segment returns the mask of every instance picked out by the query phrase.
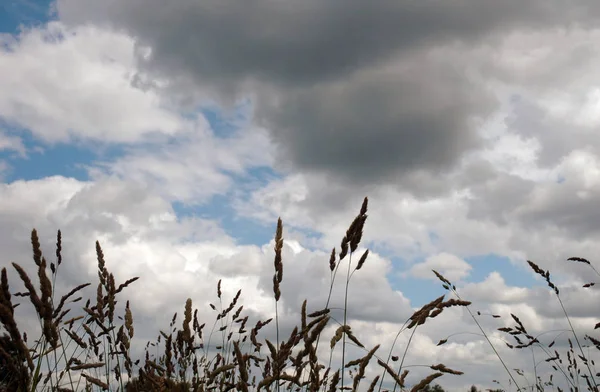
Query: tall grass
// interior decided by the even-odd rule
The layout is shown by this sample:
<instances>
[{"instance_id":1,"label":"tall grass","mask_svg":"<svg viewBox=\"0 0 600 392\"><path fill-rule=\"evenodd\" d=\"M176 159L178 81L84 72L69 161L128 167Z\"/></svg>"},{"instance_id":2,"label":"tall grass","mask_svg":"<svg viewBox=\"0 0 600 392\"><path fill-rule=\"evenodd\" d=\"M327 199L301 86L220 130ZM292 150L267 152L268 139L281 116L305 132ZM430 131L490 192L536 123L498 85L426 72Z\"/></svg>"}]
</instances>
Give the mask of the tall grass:
<instances>
[{"instance_id":1,"label":"tall grass","mask_svg":"<svg viewBox=\"0 0 600 392\"><path fill-rule=\"evenodd\" d=\"M7 268L0 270L0 320L5 331L0 338L0 359L5 375L3 386L6 391L70 391L81 390L142 391L218 391L241 390L293 391L383 390L388 389L418 392L443 375L462 375L461 371L452 369L442 364L430 365L432 372L422 379L411 378L404 362L416 329L451 307L463 307L467 309L494 352L517 390L532 389L542 390L550 385L537 380L533 385L521 386L470 309L471 302L462 299L453 284L434 270L445 288L456 297L446 300L444 294L417 310L400 328L387 355L378 356L380 344L368 349L350 326L348 301L352 278L368 263L369 249L356 257L367 217L368 202L367 197L342 239L338 253L334 247L329 258L330 282L328 296L318 310L308 313L306 299L299 310L299 323L288 336L282 336L278 309L283 281L283 222L279 218L275 235L273 289L276 342L261 336L261 330L274 319L259 320L251 326L240 302L241 291L224 303L220 280L216 285L217 305L210 305L216 315L209 332L206 321L200 321L190 298L185 302L182 320L177 323L177 312L173 315L167 332L160 331L155 342L147 342L143 358L133 360L131 343L135 333L134 320L129 301L120 299L124 293L139 277L134 277L118 285L107 268L101 245L96 241L97 271L98 280L94 295L81 306L82 294L92 283L82 283L59 298L54 288L58 272L63 268L61 234L57 235L55 260L49 263L43 255L36 229L31 234L33 260L37 269L36 283L18 263L11 263L26 289L22 292L10 292ZM550 287L554 289L564 311L578 350L575 356L572 344L568 368L562 368L562 361L556 352L553 365L568 381L573 390L580 390L582 377L588 390L599 391L592 364L587 358L560 298L558 289L551 283L548 273L531 263L533 270L545 277ZM41 335L31 342L14 315L17 298L27 298L36 313ZM343 317L340 322L331 316L330 302L340 267L345 271ZM529 335L519 319L512 314L516 328L499 328L517 340L518 344L508 346L519 349L541 344L537 338ZM394 350L399 336L411 331L400 361ZM329 341L329 348L319 350L320 339L325 337L326 329L335 324L335 331ZM363 356L348 360L349 346L362 350ZM382 370L372 378L366 381L367 368ZM341 361L335 364L333 359L336 352L341 354ZM600 341L586 336L599 350ZM573 260L592 265L586 259L574 258ZM578 373L582 363L587 374ZM529 340L523 343L521 334ZM446 343L450 336L438 344Z\"/></svg>"}]
</instances>

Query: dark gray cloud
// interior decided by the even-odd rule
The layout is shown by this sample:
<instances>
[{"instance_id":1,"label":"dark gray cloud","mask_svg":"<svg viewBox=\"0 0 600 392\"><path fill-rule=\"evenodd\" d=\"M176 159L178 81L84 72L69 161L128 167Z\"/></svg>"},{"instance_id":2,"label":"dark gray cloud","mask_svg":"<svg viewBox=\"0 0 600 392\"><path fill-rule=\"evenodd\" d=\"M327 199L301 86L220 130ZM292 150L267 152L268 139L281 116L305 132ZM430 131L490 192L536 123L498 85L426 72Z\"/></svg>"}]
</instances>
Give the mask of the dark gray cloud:
<instances>
[{"instance_id":1,"label":"dark gray cloud","mask_svg":"<svg viewBox=\"0 0 600 392\"><path fill-rule=\"evenodd\" d=\"M355 0L338 3L311 1L296 2L264 0L242 1L202 1L180 0L168 2L129 0L99 4L91 1L58 0L60 18L68 23L88 22L112 25L133 35L141 47L151 47L151 52L141 64L145 73L168 80L179 90L200 91L214 98L230 99L240 94L253 95L258 119L267 125L280 150L280 162L288 162L297 169L329 173L347 181L371 184L392 179L399 184L416 168L442 174L456 163L464 152L478 145L479 141L473 129L472 119L485 117L495 105L491 95L473 76L476 64L465 48L481 45L511 29L538 27L589 19L589 7L572 7L568 11L556 2L540 1L375 1L367 2Z\"/></svg>"},{"instance_id":2,"label":"dark gray cloud","mask_svg":"<svg viewBox=\"0 0 600 392\"><path fill-rule=\"evenodd\" d=\"M479 221L484 220L489 220L501 226L505 226L514 221L514 216L512 215L519 206L526 206L531 199L531 194L536 184L516 176L504 173L495 172L490 174L486 179L479 182L472 182L470 188L477 197L469 203L469 210L467 216L472 219Z\"/></svg>"},{"instance_id":3,"label":"dark gray cloud","mask_svg":"<svg viewBox=\"0 0 600 392\"><path fill-rule=\"evenodd\" d=\"M461 0L445 1L400 1L378 0L366 3L360 0L332 3L313 0L298 2L264 0L245 1L228 0L216 2L210 1L179 0L170 2L133 0L105 2L99 5L91 1L59 0L57 6L62 20L76 22L90 21L108 23L131 32L141 43L153 47L152 65L170 75L181 70L202 78L221 81L232 78L237 81L249 77L280 84L309 84L343 77L347 74L393 56L399 52L416 47L462 40L479 39L487 33L513 25L529 25L534 21L556 18L559 14L548 2L534 1L525 3L514 0L499 2L492 0L466 2Z\"/></svg>"},{"instance_id":4,"label":"dark gray cloud","mask_svg":"<svg viewBox=\"0 0 600 392\"><path fill-rule=\"evenodd\" d=\"M513 115L507 119L507 125L515 132L526 137L535 137L540 143L540 149L538 163L541 167L552 167L574 150L584 146L597 155L600 151L600 146L595 126L583 126L574 124L572 120L577 120L580 115L562 119L550 117L541 105L529 99L517 99L513 107ZM585 103L582 99L578 106L583 107Z\"/></svg>"},{"instance_id":5,"label":"dark gray cloud","mask_svg":"<svg viewBox=\"0 0 600 392\"><path fill-rule=\"evenodd\" d=\"M597 207L600 199L600 190L598 186L588 191L585 197L578 195L581 184L572 184L570 180L561 185L556 185L539 196L536 204L531 203L515 215L523 222L524 226L536 228L553 225L560 229L565 237L576 239L591 238L597 238L600 234L600 228L598 224L600 217L600 212Z\"/></svg>"},{"instance_id":6,"label":"dark gray cloud","mask_svg":"<svg viewBox=\"0 0 600 392\"><path fill-rule=\"evenodd\" d=\"M272 132L273 138L281 147L281 159L289 158L301 168L340 176L352 183L388 180L399 175L403 177L414 170L429 170L442 171L464 152L477 146L478 142L475 131L469 123L470 116L485 116L494 103L486 91L472 82L454 65L443 60L447 52L416 53L409 59L401 59L394 67L372 68L358 72L345 80L280 93L277 105L262 105L258 110L259 117Z\"/></svg>"}]
</instances>

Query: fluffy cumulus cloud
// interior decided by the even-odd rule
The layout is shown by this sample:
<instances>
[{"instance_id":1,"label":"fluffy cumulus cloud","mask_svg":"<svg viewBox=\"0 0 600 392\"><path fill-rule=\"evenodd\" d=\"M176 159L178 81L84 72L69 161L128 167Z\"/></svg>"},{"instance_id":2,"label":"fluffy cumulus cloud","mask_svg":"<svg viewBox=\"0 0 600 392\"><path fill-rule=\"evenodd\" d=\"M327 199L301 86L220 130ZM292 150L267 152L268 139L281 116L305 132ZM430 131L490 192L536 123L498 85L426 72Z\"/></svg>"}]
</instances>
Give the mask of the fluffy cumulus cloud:
<instances>
[{"instance_id":1,"label":"fluffy cumulus cloud","mask_svg":"<svg viewBox=\"0 0 600 392\"><path fill-rule=\"evenodd\" d=\"M284 220L284 273L279 325L286 334L299 322L299 308L305 298L311 311L324 307L332 277L327 263L333 246L339 254L340 242L366 195L370 201L363 241L352 260L369 248L366 265L352 277L348 296L350 325L367 346L381 345L379 356L402 355L409 344L406 365L443 363L466 373L437 380L448 390L466 390L472 383L482 388L508 387L508 376L473 319L485 330L503 359L531 380L535 372L527 354L509 349L504 342L517 343L497 328L515 326L515 314L531 335L562 350L569 348L565 336L543 332L568 328L560 301L525 260L551 272L578 336L594 335L598 286L582 287L598 278L587 264L565 260L572 255L592 258L599 252L600 150L599 34L600 8L595 2L460 0L347 1L342 4L317 1L110 0L58 0L52 4L54 18L2 33L0 42L0 242L12 289L21 286L9 262L19 262L34 276L29 235L36 227L45 253L51 259L57 228L63 231L63 264L56 286L62 292L96 277L95 239L101 243L109 267L119 283L133 276L141 276L125 293L133 304L138 354L190 297L204 319L212 321L217 281L221 280L226 302L241 288L243 306L253 319L273 317L273 226L279 216ZM418 328L415 334L397 332L417 308L444 293L433 269L452 282L461 298L472 301L471 308L454 307ZM345 273L342 268L330 295L334 321L343 321ZM24 306L17 313L29 324L35 324L33 313ZM545 381L553 369L537 367L537 372ZM429 373L415 369L409 383ZM318 349L325 359L329 354L327 343ZM379 374L377 368L368 368L367 379ZM264 334L274 339L275 328L268 326ZM331 337L336 327L334 322L325 332ZM352 347L350 357L363 354ZM331 360L342 361L337 351Z\"/></svg>"},{"instance_id":2,"label":"fluffy cumulus cloud","mask_svg":"<svg viewBox=\"0 0 600 392\"><path fill-rule=\"evenodd\" d=\"M422 278L436 278L431 274L431 270L435 270L451 281L459 281L468 276L469 272L472 267L465 261L453 255L445 253L441 253L430 257L423 262L414 265L409 272L414 276Z\"/></svg>"},{"instance_id":3,"label":"fluffy cumulus cloud","mask_svg":"<svg viewBox=\"0 0 600 392\"><path fill-rule=\"evenodd\" d=\"M134 41L126 36L91 26L71 30L56 22L52 22L43 28L23 31L20 35L3 37L0 64L7 71L0 84L3 91L11 91L1 97L0 110L5 122L27 128L39 138L49 142L57 142L75 139L89 138L94 140L128 142L140 140L144 135L158 131L173 135L183 127L182 121L163 107L157 93L137 88L133 85L135 74L133 51Z\"/></svg>"}]
</instances>

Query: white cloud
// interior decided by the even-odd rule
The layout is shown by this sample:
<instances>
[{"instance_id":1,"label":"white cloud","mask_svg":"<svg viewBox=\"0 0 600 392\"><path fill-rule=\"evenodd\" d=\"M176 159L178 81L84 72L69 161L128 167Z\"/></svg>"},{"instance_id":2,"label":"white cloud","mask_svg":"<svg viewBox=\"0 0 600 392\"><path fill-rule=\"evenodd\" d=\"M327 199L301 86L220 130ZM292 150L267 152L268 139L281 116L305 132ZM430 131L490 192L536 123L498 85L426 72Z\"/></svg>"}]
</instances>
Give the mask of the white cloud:
<instances>
[{"instance_id":1,"label":"white cloud","mask_svg":"<svg viewBox=\"0 0 600 392\"><path fill-rule=\"evenodd\" d=\"M437 277L433 274L432 269L442 274L447 279L454 283L462 280L468 276L469 272L472 268L466 261L454 255L447 253L441 253L428 257L424 262L413 265L409 272L413 276L420 278L437 280Z\"/></svg>"},{"instance_id":2,"label":"white cloud","mask_svg":"<svg viewBox=\"0 0 600 392\"><path fill-rule=\"evenodd\" d=\"M504 278L496 270L487 276L483 281L475 283L469 283L465 284L461 291L462 291L465 297L475 301L480 301L500 303L514 303L525 302L531 294L527 288L513 287L506 285Z\"/></svg>"},{"instance_id":3,"label":"white cloud","mask_svg":"<svg viewBox=\"0 0 600 392\"><path fill-rule=\"evenodd\" d=\"M142 324L136 324L136 334L141 340L154 339L155 333L167 324L172 313L181 309L186 298L191 296L203 320L211 321L214 316L207 303L216 301L216 281L222 278L225 303L241 288L244 308L261 317L272 317L273 240L261 246L239 246L214 222L197 219L177 219L167 200L142 185L113 178L84 183L59 176L37 181L21 181L4 185L0 192L0 214L3 230L13 230L13 237L2 242L6 256L31 267L22 256L30 252L27 236L28 230L34 226L39 230L45 253L50 256L53 246L52 232L59 227L63 230L64 261L59 286L64 290L84 281L94 281L96 264L93 241L99 238L109 268L120 282L134 275L142 278L123 294L134 305L134 318ZM502 375L501 369L486 341L480 336L469 334L452 336L446 345L437 346L438 341L458 332L479 332L463 309L446 309L443 314L421 326L412 340L406 364L439 363L468 372L469 380L447 377L440 381L451 390L458 390L466 383L485 384ZM386 277L392 270L390 262L373 251L363 268L352 279L349 292L350 322L357 337L372 346L381 342L380 356L385 357L397 332L411 313L410 300L390 287ZM307 297L310 311L322 308L329 289L328 251L310 251L285 236L283 293L281 305L281 326L286 331L299 321L298 309L303 299ZM503 336L493 331L500 326L511 324L509 312L517 314L532 331L547 330L549 326L561 328L560 314L544 314L538 310L551 298L538 297L524 289L508 286L498 274L492 274L483 283L459 285L458 289L465 298L474 301L473 308L502 315L502 320L480 320L485 329L494 336ZM451 279L463 279L471 267L454 255L441 253L425 262L436 266ZM343 303L343 280L344 264L335 286L331 305L334 317L342 317L338 309ZM514 365L527 369L527 362L519 354L504 350L498 344L501 354ZM394 355L403 355L411 332L405 330L397 344ZM577 330L586 331L590 321L580 317L573 317ZM425 373L416 370L411 373L412 383ZM373 204L370 219L379 220L377 209ZM11 287L20 287L11 273ZM336 326L332 324L325 335L332 334ZM351 349L350 354L358 356L362 352ZM371 370L372 374L379 374L379 370ZM266 329L267 336L274 332Z\"/></svg>"},{"instance_id":4,"label":"white cloud","mask_svg":"<svg viewBox=\"0 0 600 392\"><path fill-rule=\"evenodd\" d=\"M22 257L31 252L28 235L33 226L38 230L45 255L52 261L54 231L61 228L63 237L63 262L57 283L62 292L82 282L95 281L96 270L95 239L100 241L108 268L120 283L133 276L142 277L123 294L132 301L134 315L144 320L153 320L135 328L141 339L153 339L155 333L167 323L171 314L182 306L188 296L200 308L200 316L209 321L214 316L207 306L209 301L215 300L216 282L222 278L225 297L230 299L240 287L243 291L242 302L246 308L265 318L272 317L273 242L260 246L239 246L213 222L195 218L176 219L168 202L139 184L108 177L98 182L82 182L57 176L37 181L20 181L0 187L0 216L3 230L14 234L1 240L6 258L19 261L28 271L33 265ZM284 269L284 283L282 289L282 321L284 326L297 323L299 306L304 298L308 299L310 309L319 309L324 305L329 288L328 252L309 251L293 240L286 240L283 257ZM399 322L411 313L408 300L389 286L385 276L390 270L390 262L372 252L363 268L352 278L350 294L351 307L349 315L351 319L375 321L379 320ZM331 306L337 309L343 306L344 270L343 264L334 289ZM11 287L21 287L11 270ZM392 306L396 309L394 313L388 311Z\"/></svg>"},{"instance_id":5,"label":"white cloud","mask_svg":"<svg viewBox=\"0 0 600 392\"><path fill-rule=\"evenodd\" d=\"M172 201L178 201L191 204L198 204L209 200L212 195L224 194L231 190L236 191L234 176L248 176L251 168L268 166L272 161L272 145L261 130L251 127L243 127L227 138L218 137L209 129L200 126L189 129L193 136L181 138L175 142L166 144L144 145L133 147L123 156L110 161L102 162L88 168L93 178L100 178L108 173L117 175L121 178L128 179L147 184Z\"/></svg>"},{"instance_id":6,"label":"white cloud","mask_svg":"<svg viewBox=\"0 0 600 392\"><path fill-rule=\"evenodd\" d=\"M26 150L20 138L0 133L0 151L4 150L5 151L12 151L17 152L19 156L24 157L26 154Z\"/></svg>"},{"instance_id":7,"label":"white cloud","mask_svg":"<svg viewBox=\"0 0 600 392\"><path fill-rule=\"evenodd\" d=\"M92 26L68 28L58 22L51 22L44 27L27 29L16 38L3 35L0 53L0 66L4 71L0 77L0 89L4 92L0 98L0 116L7 121L28 129L36 136L48 142L63 142L89 139L106 142L132 142L141 140L151 132L173 135L184 127L184 122L165 106L165 102L152 90L139 88L134 85L137 71L135 61L133 39L121 33L112 32Z\"/></svg>"}]
</instances>

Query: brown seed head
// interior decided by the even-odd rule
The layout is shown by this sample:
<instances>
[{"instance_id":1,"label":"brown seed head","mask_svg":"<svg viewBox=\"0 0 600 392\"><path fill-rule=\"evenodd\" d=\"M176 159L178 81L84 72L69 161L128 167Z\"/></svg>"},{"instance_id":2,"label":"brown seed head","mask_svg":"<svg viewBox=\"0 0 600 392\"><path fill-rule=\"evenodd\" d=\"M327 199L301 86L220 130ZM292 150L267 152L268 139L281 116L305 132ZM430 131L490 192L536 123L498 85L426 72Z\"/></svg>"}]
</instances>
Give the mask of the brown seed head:
<instances>
[{"instance_id":1,"label":"brown seed head","mask_svg":"<svg viewBox=\"0 0 600 392\"><path fill-rule=\"evenodd\" d=\"M111 273L109 274L108 285L108 294L107 298L108 302L108 317L110 324L112 324L114 319L115 303L116 299L115 298L115 293L116 291L114 275Z\"/></svg>"},{"instance_id":2,"label":"brown seed head","mask_svg":"<svg viewBox=\"0 0 600 392\"><path fill-rule=\"evenodd\" d=\"M281 294L280 288L279 286L279 282L277 278L277 274L274 274L273 279L273 284L274 296L276 301L279 301Z\"/></svg>"},{"instance_id":3,"label":"brown seed head","mask_svg":"<svg viewBox=\"0 0 600 392\"><path fill-rule=\"evenodd\" d=\"M329 263L330 271L334 272L336 265L336 261L335 248L333 248L331 253Z\"/></svg>"},{"instance_id":4,"label":"brown seed head","mask_svg":"<svg viewBox=\"0 0 600 392\"><path fill-rule=\"evenodd\" d=\"M36 229L33 229L31 235L31 240L33 251L33 257L35 264L39 267L41 263L42 254L41 249L41 248L38 236Z\"/></svg>"},{"instance_id":5,"label":"brown seed head","mask_svg":"<svg viewBox=\"0 0 600 392\"><path fill-rule=\"evenodd\" d=\"M592 264L587 260L587 259L579 257L571 257L566 260L573 261L584 263L590 265Z\"/></svg>"},{"instance_id":6,"label":"brown seed head","mask_svg":"<svg viewBox=\"0 0 600 392\"><path fill-rule=\"evenodd\" d=\"M125 283L120 284L116 290L115 293L116 294L120 293L123 289L127 287L132 283L138 280L140 278L138 277L133 277L135 278L131 278L125 281Z\"/></svg>"},{"instance_id":7,"label":"brown seed head","mask_svg":"<svg viewBox=\"0 0 600 392\"><path fill-rule=\"evenodd\" d=\"M11 296L7 277L7 273L6 268L2 268L0 280L0 303L5 305L10 313L13 314L14 310L11 300Z\"/></svg>"},{"instance_id":8,"label":"brown seed head","mask_svg":"<svg viewBox=\"0 0 600 392\"><path fill-rule=\"evenodd\" d=\"M443 375L443 374L439 372L430 375L423 379L411 389L411 392L415 392L419 391L423 389L428 385L435 379L438 378Z\"/></svg>"},{"instance_id":9,"label":"brown seed head","mask_svg":"<svg viewBox=\"0 0 600 392\"><path fill-rule=\"evenodd\" d=\"M183 327L184 338L187 342L188 341L190 340L191 336L190 324L192 320L192 301L189 297L186 301L184 314Z\"/></svg>"},{"instance_id":10,"label":"brown seed head","mask_svg":"<svg viewBox=\"0 0 600 392\"><path fill-rule=\"evenodd\" d=\"M57 235L56 252L57 262L57 266L60 266L62 259L61 251L62 251L61 232L62 231L58 230Z\"/></svg>"},{"instance_id":11,"label":"brown seed head","mask_svg":"<svg viewBox=\"0 0 600 392\"><path fill-rule=\"evenodd\" d=\"M28 291L29 296L31 301L39 315L43 315L44 310L44 306L37 293L29 277L22 267L16 263L13 262L12 265L16 270Z\"/></svg>"},{"instance_id":12,"label":"brown seed head","mask_svg":"<svg viewBox=\"0 0 600 392\"><path fill-rule=\"evenodd\" d=\"M99 241L96 241L96 250L98 265L98 274L100 282L104 285L106 283L105 280L105 272L104 274L105 267L105 263L104 256L103 252L99 243Z\"/></svg>"},{"instance_id":13,"label":"brown seed head","mask_svg":"<svg viewBox=\"0 0 600 392\"><path fill-rule=\"evenodd\" d=\"M363 254L359 260L359 261L357 265L356 270L360 270L364 264L368 256L369 252L368 248Z\"/></svg>"},{"instance_id":14,"label":"brown seed head","mask_svg":"<svg viewBox=\"0 0 600 392\"><path fill-rule=\"evenodd\" d=\"M344 236L341 242L341 247L340 256L339 254L340 261L344 259L348 252L348 240L346 236Z\"/></svg>"},{"instance_id":15,"label":"brown seed head","mask_svg":"<svg viewBox=\"0 0 600 392\"><path fill-rule=\"evenodd\" d=\"M280 284L282 282L282 278L283 270L282 261L283 235L283 230L282 221L280 217L278 220L276 233L275 238L275 248L274 246L275 253L275 257L274 264L277 275L277 280Z\"/></svg>"},{"instance_id":16,"label":"brown seed head","mask_svg":"<svg viewBox=\"0 0 600 392\"><path fill-rule=\"evenodd\" d=\"M365 215L367 211L368 201L368 197L365 197L362 204L360 212L360 215Z\"/></svg>"},{"instance_id":17,"label":"brown seed head","mask_svg":"<svg viewBox=\"0 0 600 392\"><path fill-rule=\"evenodd\" d=\"M462 372L447 368L445 365L440 363L440 364L430 366L431 369L433 370L437 370L441 372L446 373L457 375L461 375L465 373Z\"/></svg>"}]
</instances>

